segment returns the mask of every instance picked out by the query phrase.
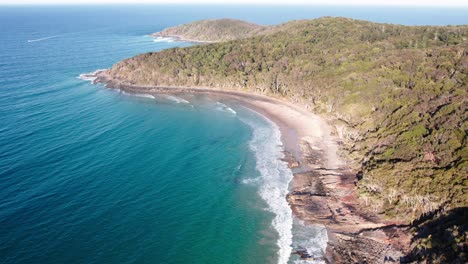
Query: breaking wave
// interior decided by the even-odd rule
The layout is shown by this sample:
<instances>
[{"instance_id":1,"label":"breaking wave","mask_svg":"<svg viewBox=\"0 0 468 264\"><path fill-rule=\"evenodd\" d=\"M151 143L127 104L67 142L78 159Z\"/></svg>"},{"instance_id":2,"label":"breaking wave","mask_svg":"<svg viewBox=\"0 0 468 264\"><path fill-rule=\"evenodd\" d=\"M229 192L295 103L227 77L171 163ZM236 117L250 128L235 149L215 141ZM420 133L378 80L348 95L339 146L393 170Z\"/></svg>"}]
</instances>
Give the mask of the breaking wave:
<instances>
[{"instance_id":1,"label":"breaking wave","mask_svg":"<svg viewBox=\"0 0 468 264\"><path fill-rule=\"evenodd\" d=\"M252 128L253 132L252 138L249 143L249 147L254 153L256 160L256 168L260 174L259 193L262 198L268 204L269 210L275 214L272 224L279 236L277 243L279 250L279 254L278 264L285 264L289 261L292 250L292 233L293 219L292 212L286 200L286 196L288 193L288 186L293 177L292 171L288 168L286 163L280 159L284 158L280 129L274 123L265 118L267 125L260 124L252 120L240 118L241 120ZM249 179L245 183L252 183Z\"/></svg>"},{"instance_id":2,"label":"breaking wave","mask_svg":"<svg viewBox=\"0 0 468 264\"><path fill-rule=\"evenodd\" d=\"M152 99L156 99L154 98L156 97L150 94L133 94L134 96L139 97Z\"/></svg>"},{"instance_id":3,"label":"breaking wave","mask_svg":"<svg viewBox=\"0 0 468 264\"><path fill-rule=\"evenodd\" d=\"M230 113L236 115L237 113L236 111L224 104L219 102L216 102L217 108L215 109L222 111Z\"/></svg>"},{"instance_id":4,"label":"breaking wave","mask_svg":"<svg viewBox=\"0 0 468 264\"><path fill-rule=\"evenodd\" d=\"M324 257L328 240L327 230L324 226L320 225L307 225L299 220L295 220L293 228L294 232L293 241L293 246L295 251L300 251L307 256L307 259L301 259L293 261L296 264L326 264Z\"/></svg>"},{"instance_id":5,"label":"breaking wave","mask_svg":"<svg viewBox=\"0 0 468 264\"><path fill-rule=\"evenodd\" d=\"M174 102L177 103L182 103L187 104L191 103L189 101L182 98L170 95L166 95L165 97L169 100Z\"/></svg>"},{"instance_id":6,"label":"breaking wave","mask_svg":"<svg viewBox=\"0 0 468 264\"><path fill-rule=\"evenodd\" d=\"M94 82L96 80L98 72L105 71L102 69L100 69L90 73L84 73L79 75L78 78L87 81Z\"/></svg>"},{"instance_id":7,"label":"breaking wave","mask_svg":"<svg viewBox=\"0 0 468 264\"><path fill-rule=\"evenodd\" d=\"M157 38L153 39L153 42L174 42L174 39L169 37L155 37Z\"/></svg>"}]
</instances>

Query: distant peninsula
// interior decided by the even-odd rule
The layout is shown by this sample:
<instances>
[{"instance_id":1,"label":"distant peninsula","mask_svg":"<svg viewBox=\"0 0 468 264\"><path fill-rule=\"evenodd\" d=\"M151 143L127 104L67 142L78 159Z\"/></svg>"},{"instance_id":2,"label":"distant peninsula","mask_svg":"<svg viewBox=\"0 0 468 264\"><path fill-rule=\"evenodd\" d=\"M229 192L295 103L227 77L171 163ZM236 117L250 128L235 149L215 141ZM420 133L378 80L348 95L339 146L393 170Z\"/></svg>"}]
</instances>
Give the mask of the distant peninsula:
<instances>
[{"instance_id":1,"label":"distant peninsula","mask_svg":"<svg viewBox=\"0 0 468 264\"><path fill-rule=\"evenodd\" d=\"M168 28L150 35L154 37L171 37L179 40L191 42L208 43L226 41L245 38L260 34L261 32L266 30L269 27L258 25L240 20L230 19L220 19L216 20L202 20L189 23Z\"/></svg>"},{"instance_id":2,"label":"distant peninsula","mask_svg":"<svg viewBox=\"0 0 468 264\"><path fill-rule=\"evenodd\" d=\"M297 148L290 148L286 159L291 167L308 168L295 174L287 200L296 216L309 224L325 224L330 238L325 258L332 263L380 263L389 262L466 263L468 246L466 241L468 217L468 26L406 26L332 17L323 18L293 21L275 26L263 26L232 19L204 20L166 29L152 35L210 44L145 53L119 62L109 69L98 72L96 82L135 93L205 93L236 98L282 125L311 133L297 134ZM307 124L317 125L321 134L313 134ZM297 250L298 254L307 259L307 253Z\"/></svg>"}]
</instances>

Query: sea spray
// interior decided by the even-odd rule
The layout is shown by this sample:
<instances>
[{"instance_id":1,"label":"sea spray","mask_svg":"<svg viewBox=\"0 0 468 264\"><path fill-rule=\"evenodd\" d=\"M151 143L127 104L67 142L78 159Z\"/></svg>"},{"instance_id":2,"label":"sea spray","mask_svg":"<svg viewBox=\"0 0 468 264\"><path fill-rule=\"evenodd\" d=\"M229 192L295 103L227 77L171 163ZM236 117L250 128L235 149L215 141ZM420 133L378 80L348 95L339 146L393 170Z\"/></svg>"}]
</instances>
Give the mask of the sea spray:
<instances>
[{"instance_id":1,"label":"sea spray","mask_svg":"<svg viewBox=\"0 0 468 264\"><path fill-rule=\"evenodd\" d=\"M279 249L278 256L279 254L278 264L288 263L292 250L292 229L293 221L292 212L286 200L286 196L288 193L288 187L293 175L285 162L281 160L284 157L280 131L277 125L265 118L267 125L262 125L250 119L241 118L242 121L251 127L253 131L249 146L256 158L256 169L260 172L261 178L261 183L259 187L259 193L262 198L269 205L269 210L275 214L272 224L279 236L277 243Z\"/></svg>"}]
</instances>

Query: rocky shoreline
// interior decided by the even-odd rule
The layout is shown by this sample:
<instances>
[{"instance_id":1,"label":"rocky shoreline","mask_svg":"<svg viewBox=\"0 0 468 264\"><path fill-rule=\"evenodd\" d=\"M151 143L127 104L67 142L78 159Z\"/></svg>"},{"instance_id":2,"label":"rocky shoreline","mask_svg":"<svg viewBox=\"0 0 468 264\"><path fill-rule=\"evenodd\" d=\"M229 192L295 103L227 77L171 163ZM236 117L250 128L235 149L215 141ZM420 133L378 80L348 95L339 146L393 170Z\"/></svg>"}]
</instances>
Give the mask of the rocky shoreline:
<instances>
[{"instance_id":1,"label":"rocky shoreline","mask_svg":"<svg viewBox=\"0 0 468 264\"><path fill-rule=\"evenodd\" d=\"M389 263L400 262L409 249L410 237L406 231L406 226L399 223L383 222L377 215L369 213L360 206L355 193L356 174L337 154L339 140L331 135L332 130L323 119L286 101L261 95L237 91L215 90L208 87L162 87L140 86L124 83L110 77L105 70L93 73L95 77L92 83L103 83L106 87L118 89L131 93L160 94L176 94L198 93L232 99L264 115L278 125L281 131L286 153L285 160L294 173L294 177L290 185L290 192L286 198L295 216L308 224L320 224L326 227L329 239L324 261L328 263ZM302 259L307 260L310 256L301 249L293 249Z\"/></svg>"}]
</instances>

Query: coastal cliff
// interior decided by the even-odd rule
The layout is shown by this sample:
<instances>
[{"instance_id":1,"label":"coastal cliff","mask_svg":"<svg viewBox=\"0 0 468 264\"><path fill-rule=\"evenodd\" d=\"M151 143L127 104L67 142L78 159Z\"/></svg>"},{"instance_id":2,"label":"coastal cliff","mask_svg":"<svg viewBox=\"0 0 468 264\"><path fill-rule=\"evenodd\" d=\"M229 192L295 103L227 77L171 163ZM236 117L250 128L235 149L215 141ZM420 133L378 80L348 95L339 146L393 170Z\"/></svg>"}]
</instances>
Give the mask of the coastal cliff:
<instances>
[{"instance_id":1,"label":"coastal cliff","mask_svg":"<svg viewBox=\"0 0 468 264\"><path fill-rule=\"evenodd\" d=\"M231 20L221 20L219 27L212 27L216 22L191 24L163 32L156 36L171 36L186 39L193 36L186 32L217 31L214 38L203 38L197 40L220 42L186 48L178 48L144 54L121 61L99 75L98 81L125 88L138 87L138 91L155 87L205 87L225 91L250 92L286 101L321 116L327 120L344 164L340 166L327 166L327 161L317 147L302 141L302 157L290 163L311 164L310 171L296 174L292 184L293 190L287 198L295 214L309 223L321 223L332 231L328 259L338 263L360 262L377 263L397 260L392 257L401 254L400 261L427 261L437 263L464 263L467 259L466 229L468 198L468 152L466 135L468 127L468 26L431 27L427 26L412 27L339 18L328 18L294 21L277 26L267 27L248 25L242 34L229 34L222 38L223 32L218 30Z\"/></svg>"}]
</instances>

